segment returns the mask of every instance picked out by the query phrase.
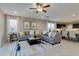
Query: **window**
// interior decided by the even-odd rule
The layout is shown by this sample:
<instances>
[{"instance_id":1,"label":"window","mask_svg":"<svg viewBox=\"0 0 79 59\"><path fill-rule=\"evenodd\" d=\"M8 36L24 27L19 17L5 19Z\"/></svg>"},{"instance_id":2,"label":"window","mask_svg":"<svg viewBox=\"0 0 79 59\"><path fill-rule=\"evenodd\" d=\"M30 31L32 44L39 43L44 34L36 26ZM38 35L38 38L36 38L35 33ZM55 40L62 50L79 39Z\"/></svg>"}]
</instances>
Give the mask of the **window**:
<instances>
[{"instance_id":1,"label":"window","mask_svg":"<svg viewBox=\"0 0 79 59\"><path fill-rule=\"evenodd\" d=\"M17 20L13 19L11 19L7 22L10 22L8 24L9 28L8 26L8 32L11 33L16 33L17 31Z\"/></svg>"},{"instance_id":2,"label":"window","mask_svg":"<svg viewBox=\"0 0 79 59\"><path fill-rule=\"evenodd\" d=\"M48 31L53 31L55 28L55 24L53 23L48 23Z\"/></svg>"}]
</instances>

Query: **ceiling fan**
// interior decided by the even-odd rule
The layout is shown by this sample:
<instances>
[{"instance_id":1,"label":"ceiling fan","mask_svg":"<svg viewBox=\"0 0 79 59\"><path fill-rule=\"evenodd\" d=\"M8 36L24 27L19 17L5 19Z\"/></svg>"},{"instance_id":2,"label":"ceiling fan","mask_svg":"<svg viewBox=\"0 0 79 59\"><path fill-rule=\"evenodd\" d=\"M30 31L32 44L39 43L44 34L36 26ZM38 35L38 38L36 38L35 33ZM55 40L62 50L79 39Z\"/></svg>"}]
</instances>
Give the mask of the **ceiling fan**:
<instances>
[{"instance_id":1,"label":"ceiling fan","mask_svg":"<svg viewBox=\"0 0 79 59\"><path fill-rule=\"evenodd\" d=\"M40 3L36 3L34 8L28 8L31 9L35 9L36 11L36 13L41 12L47 12L49 6L50 8L50 5L48 4Z\"/></svg>"}]
</instances>

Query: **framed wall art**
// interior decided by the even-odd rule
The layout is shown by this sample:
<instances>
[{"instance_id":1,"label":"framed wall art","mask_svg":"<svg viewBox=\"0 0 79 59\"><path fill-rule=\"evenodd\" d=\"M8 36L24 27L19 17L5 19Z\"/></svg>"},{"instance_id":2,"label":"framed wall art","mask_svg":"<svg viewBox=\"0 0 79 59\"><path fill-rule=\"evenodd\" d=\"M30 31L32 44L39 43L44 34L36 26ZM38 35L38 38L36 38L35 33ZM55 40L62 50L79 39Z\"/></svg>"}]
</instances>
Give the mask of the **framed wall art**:
<instances>
[{"instance_id":1,"label":"framed wall art","mask_svg":"<svg viewBox=\"0 0 79 59\"><path fill-rule=\"evenodd\" d=\"M30 29L30 22L24 21L24 30L26 30Z\"/></svg>"},{"instance_id":2,"label":"framed wall art","mask_svg":"<svg viewBox=\"0 0 79 59\"><path fill-rule=\"evenodd\" d=\"M35 30L36 28L37 30L37 24L35 22L31 22L31 29Z\"/></svg>"}]
</instances>

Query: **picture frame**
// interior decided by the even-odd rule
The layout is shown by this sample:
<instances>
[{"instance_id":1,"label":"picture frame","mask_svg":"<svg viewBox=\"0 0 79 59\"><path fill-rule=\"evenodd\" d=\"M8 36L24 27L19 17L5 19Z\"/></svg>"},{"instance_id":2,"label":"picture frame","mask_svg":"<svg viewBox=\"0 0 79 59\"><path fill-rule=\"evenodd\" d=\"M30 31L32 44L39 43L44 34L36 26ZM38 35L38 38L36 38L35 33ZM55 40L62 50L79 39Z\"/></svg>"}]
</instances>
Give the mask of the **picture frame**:
<instances>
[{"instance_id":1,"label":"picture frame","mask_svg":"<svg viewBox=\"0 0 79 59\"><path fill-rule=\"evenodd\" d=\"M31 22L31 29L33 30L37 29L37 24L35 22Z\"/></svg>"},{"instance_id":2,"label":"picture frame","mask_svg":"<svg viewBox=\"0 0 79 59\"><path fill-rule=\"evenodd\" d=\"M29 30L30 28L30 22L24 21L24 30Z\"/></svg>"}]
</instances>

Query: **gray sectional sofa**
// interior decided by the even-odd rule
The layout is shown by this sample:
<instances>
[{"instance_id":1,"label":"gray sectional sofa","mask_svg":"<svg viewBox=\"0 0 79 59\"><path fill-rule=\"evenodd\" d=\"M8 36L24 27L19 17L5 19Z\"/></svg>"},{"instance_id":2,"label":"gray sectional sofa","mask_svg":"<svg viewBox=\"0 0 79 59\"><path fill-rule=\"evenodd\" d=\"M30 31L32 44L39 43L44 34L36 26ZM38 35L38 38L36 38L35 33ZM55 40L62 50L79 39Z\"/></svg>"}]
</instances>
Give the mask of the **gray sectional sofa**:
<instances>
[{"instance_id":1,"label":"gray sectional sofa","mask_svg":"<svg viewBox=\"0 0 79 59\"><path fill-rule=\"evenodd\" d=\"M53 44L60 43L62 38L61 34L58 32L57 31L55 35L54 33L54 37L53 35L49 37L48 35L42 35L42 39L47 42L53 45Z\"/></svg>"}]
</instances>

